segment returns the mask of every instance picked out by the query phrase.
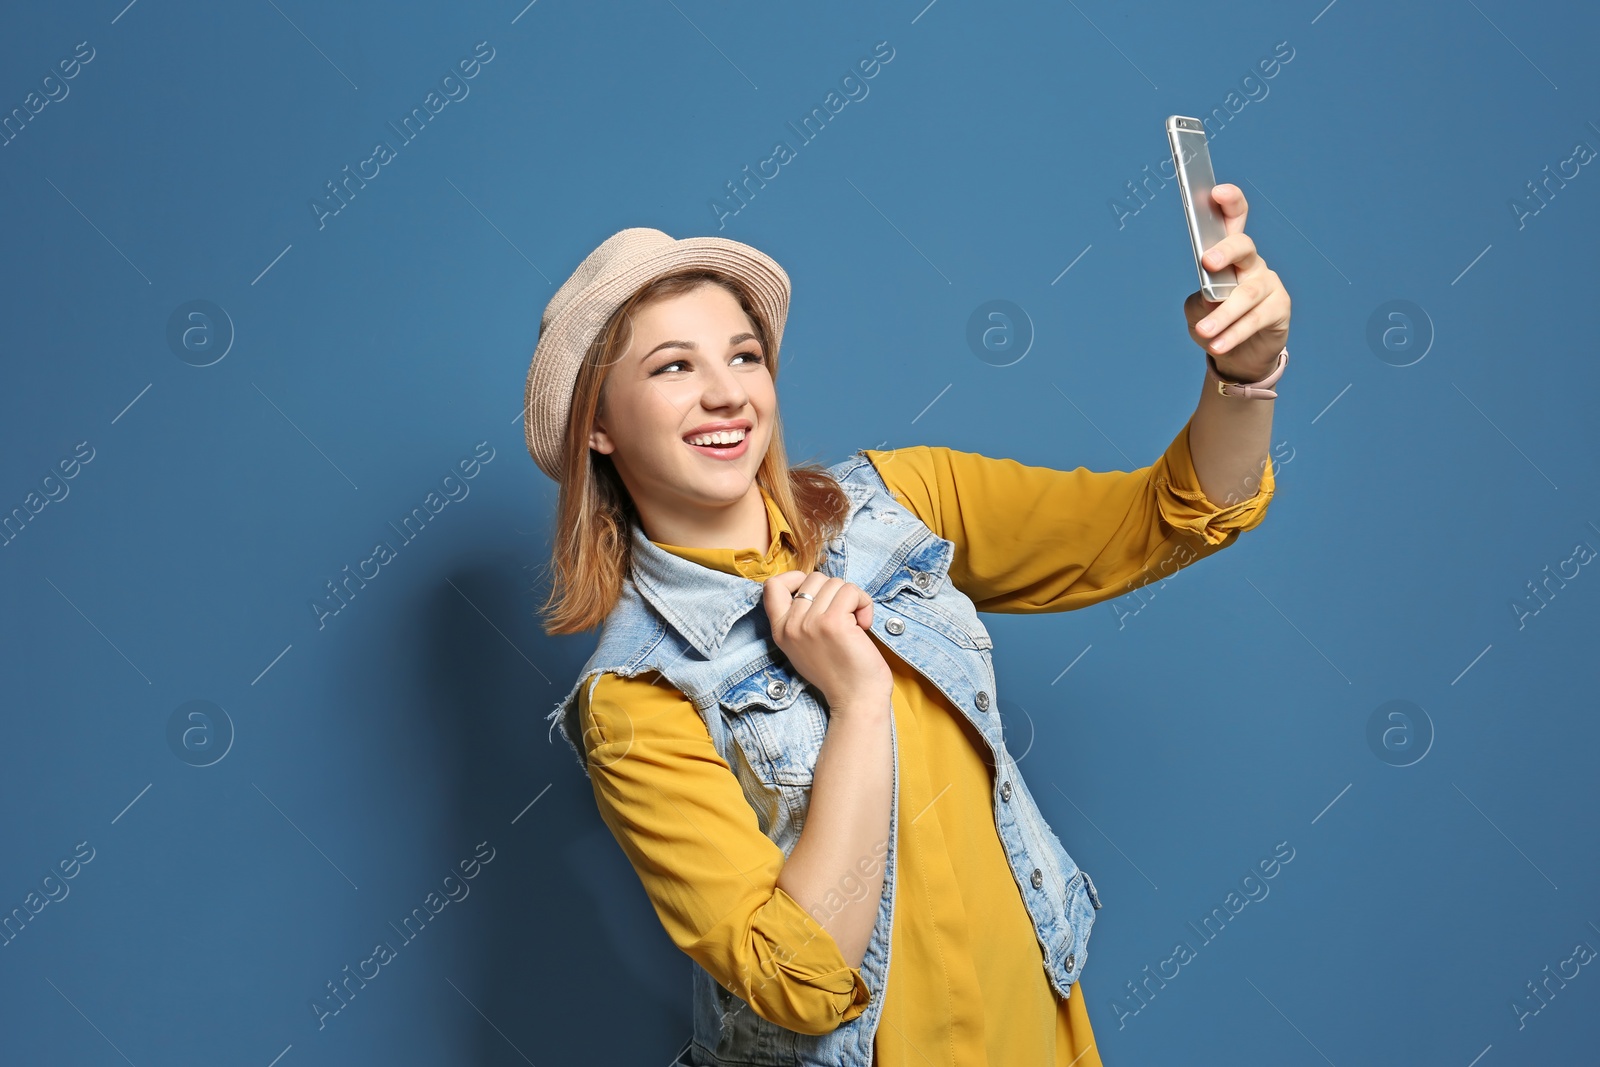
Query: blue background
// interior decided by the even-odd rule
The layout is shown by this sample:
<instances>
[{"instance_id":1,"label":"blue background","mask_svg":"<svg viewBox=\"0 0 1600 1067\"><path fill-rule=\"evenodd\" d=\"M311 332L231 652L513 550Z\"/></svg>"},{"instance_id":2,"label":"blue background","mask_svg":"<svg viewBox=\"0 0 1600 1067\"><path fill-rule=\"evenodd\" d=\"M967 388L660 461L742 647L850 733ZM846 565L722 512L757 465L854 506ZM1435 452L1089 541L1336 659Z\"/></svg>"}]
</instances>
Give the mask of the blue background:
<instances>
[{"instance_id":1,"label":"blue background","mask_svg":"<svg viewBox=\"0 0 1600 1067\"><path fill-rule=\"evenodd\" d=\"M522 385L545 303L586 252L626 225L746 240L783 263L795 287L778 380L792 457L832 463L857 448L937 444L1056 467L1130 470L1155 460L1195 407L1203 365L1181 313L1197 282L1172 182L1137 201L1126 185L1166 158L1165 116L1213 114L1213 162L1251 201L1248 231L1294 297L1291 356L1272 428L1279 490L1262 527L1157 588L1065 615L991 617L1005 721L1047 817L1103 895L1084 988L1105 1063L1498 1064L1579 1062L1600 1036L1600 975L1588 966L1540 1006L1525 986L1600 937L1595 698L1600 579L1572 557L1600 548L1593 410L1600 175L1590 163L1536 205L1525 186L1600 137L1594 13L1486 0L1409 5L1245 3L1199 17L1193 4L809 4L776 9L676 0L628 5L199 3L115 2L12 10L0 49L0 110L17 109L81 40L95 57L3 146L6 389L0 391L0 509L60 496L10 532L0 553L6 678L0 912L67 887L0 947L0 1062L89 1064L668 1063L688 1038L689 961L667 941L564 744L543 722L593 647L593 635L545 639L538 624L555 491L522 447ZM484 40L494 58L353 200L320 224L310 204ZM323 626L310 605L441 485L469 489ZM312 1002L445 884L470 887L320 1029ZM1189 930L1283 841L1295 857L1210 945ZM894 56L809 145L788 130L883 40ZM782 138L797 156L720 225L712 203ZM1009 361L967 344L971 316L992 299L1014 302ZM1143 1003L1126 988L1183 938L1198 955ZM169 321L197 299L218 307L185 344L169 342ZM1388 742L1369 743L1369 720L1392 699L1415 707ZM43 880L84 841L94 857L63 884ZM168 728L189 700L214 707L180 740ZM479 847L491 858L468 883L444 882ZM1240 88L1282 41L1293 59ZM484 441L473 479L444 481Z\"/></svg>"}]
</instances>

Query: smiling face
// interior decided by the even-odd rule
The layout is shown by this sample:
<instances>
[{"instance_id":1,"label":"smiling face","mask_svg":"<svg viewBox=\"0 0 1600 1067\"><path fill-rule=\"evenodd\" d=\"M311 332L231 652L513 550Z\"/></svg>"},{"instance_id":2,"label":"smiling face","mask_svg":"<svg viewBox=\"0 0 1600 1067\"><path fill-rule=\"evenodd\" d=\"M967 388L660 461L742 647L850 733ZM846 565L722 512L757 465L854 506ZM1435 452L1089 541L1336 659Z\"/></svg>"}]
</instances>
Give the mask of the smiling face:
<instances>
[{"instance_id":1,"label":"smiling face","mask_svg":"<svg viewBox=\"0 0 1600 1067\"><path fill-rule=\"evenodd\" d=\"M674 544L695 544L705 529L765 528L765 511L755 479L771 440L776 414L776 391L755 326L734 295L719 284L704 284L686 293L654 301L634 311L631 339L605 380L588 444L593 450L610 456L634 503L649 537Z\"/></svg>"}]
</instances>

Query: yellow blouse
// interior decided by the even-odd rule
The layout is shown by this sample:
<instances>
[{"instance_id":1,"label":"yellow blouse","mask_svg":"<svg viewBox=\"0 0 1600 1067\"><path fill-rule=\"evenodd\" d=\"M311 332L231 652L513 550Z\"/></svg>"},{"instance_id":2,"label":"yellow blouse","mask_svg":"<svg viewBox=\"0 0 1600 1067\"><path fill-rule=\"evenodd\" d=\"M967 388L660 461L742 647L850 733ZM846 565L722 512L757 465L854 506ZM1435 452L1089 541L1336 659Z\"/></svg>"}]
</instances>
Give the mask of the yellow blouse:
<instances>
[{"instance_id":1,"label":"yellow blouse","mask_svg":"<svg viewBox=\"0 0 1600 1067\"><path fill-rule=\"evenodd\" d=\"M880 1067L1099 1066L1080 978L1072 997L1058 1001L1048 983L1043 954L1007 863L990 808L993 766L980 735L933 685L885 649L894 676L893 707L901 764L899 873L889 975L873 1061ZM864 1012L870 991L825 929L776 883L785 857L761 832L730 768L716 751L693 705L656 673L628 679L605 673L578 701L587 760L599 812L632 863L670 939L763 1017L802 1033L824 1033ZM1069 610L1111 599L1219 550L1261 522L1276 485L1270 461L1254 498L1220 509L1205 498L1193 468L1186 425L1152 466L1131 472L1063 471L929 445L866 453L898 500L939 535L956 543L949 579L984 612L1033 613ZM771 538L765 550L661 547L705 566L762 581L794 566L790 526L765 492Z\"/></svg>"}]
</instances>

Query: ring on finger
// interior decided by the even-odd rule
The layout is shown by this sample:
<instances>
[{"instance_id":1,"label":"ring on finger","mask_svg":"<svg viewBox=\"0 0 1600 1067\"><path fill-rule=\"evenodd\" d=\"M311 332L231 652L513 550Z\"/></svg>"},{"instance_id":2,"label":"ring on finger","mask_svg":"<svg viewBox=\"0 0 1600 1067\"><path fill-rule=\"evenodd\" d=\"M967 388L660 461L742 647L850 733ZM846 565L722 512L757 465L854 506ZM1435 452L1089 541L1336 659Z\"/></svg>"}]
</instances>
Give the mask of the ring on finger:
<instances>
[{"instance_id":1,"label":"ring on finger","mask_svg":"<svg viewBox=\"0 0 1600 1067\"><path fill-rule=\"evenodd\" d=\"M803 599L815 602L815 595L812 593L800 592L795 594L794 595L794 599Z\"/></svg>"}]
</instances>

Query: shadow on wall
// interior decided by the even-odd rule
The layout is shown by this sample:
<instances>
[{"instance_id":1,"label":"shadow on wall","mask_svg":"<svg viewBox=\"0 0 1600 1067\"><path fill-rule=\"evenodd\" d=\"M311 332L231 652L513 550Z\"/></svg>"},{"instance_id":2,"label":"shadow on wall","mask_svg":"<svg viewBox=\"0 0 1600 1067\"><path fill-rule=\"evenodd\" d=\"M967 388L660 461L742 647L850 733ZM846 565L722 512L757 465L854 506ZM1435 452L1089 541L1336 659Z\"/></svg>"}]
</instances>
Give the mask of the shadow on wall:
<instances>
[{"instance_id":1,"label":"shadow on wall","mask_svg":"<svg viewBox=\"0 0 1600 1067\"><path fill-rule=\"evenodd\" d=\"M510 555L454 567L426 598L421 685L435 725L441 773L450 808L441 838L472 843L487 839L499 850L492 871L476 885L483 897L462 955L470 972L454 980L482 1013L460 1002L471 1052L459 1062L486 1064L591 1060L598 1041L613 1062L666 1062L691 1032L690 962L666 936L633 869L595 808L591 789L560 734L548 735L544 715L569 688L595 644L596 633L551 639L542 633L525 569ZM462 999L440 978L441 1005Z\"/></svg>"}]
</instances>

